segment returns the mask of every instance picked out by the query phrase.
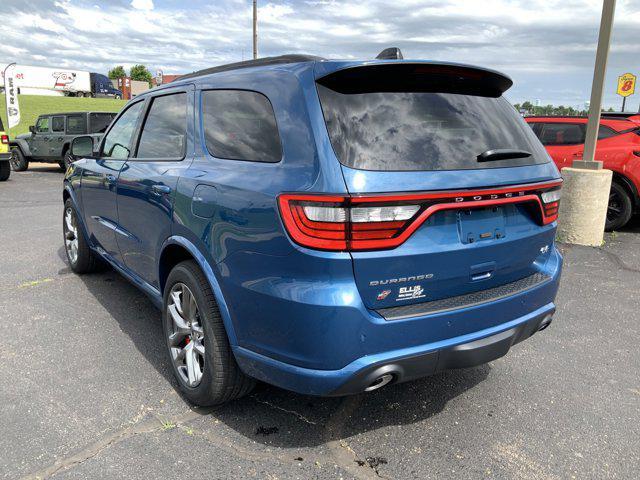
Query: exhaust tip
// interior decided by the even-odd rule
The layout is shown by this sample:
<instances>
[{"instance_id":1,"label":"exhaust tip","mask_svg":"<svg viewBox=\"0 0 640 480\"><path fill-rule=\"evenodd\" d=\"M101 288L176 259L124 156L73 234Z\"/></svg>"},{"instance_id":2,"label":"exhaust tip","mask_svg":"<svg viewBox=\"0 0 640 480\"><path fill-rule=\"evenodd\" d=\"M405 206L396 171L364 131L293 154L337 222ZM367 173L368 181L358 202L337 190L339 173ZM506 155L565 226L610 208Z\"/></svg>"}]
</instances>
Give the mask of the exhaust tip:
<instances>
[{"instance_id":1,"label":"exhaust tip","mask_svg":"<svg viewBox=\"0 0 640 480\"><path fill-rule=\"evenodd\" d=\"M393 374L388 373L383 375L382 375L372 382L364 391L369 392L376 390L390 383L394 378Z\"/></svg>"},{"instance_id":2,"label":"exhaust tip","mask_svg":"<svg viewBox=\"0 0 640 480\"><path fill-rule=\"evenodd\" d=\"M538 327L538 332L545 330L551 323L552 322L552 318L550 314L549 316L545 317Z\"/></svg>"}]
</instances>

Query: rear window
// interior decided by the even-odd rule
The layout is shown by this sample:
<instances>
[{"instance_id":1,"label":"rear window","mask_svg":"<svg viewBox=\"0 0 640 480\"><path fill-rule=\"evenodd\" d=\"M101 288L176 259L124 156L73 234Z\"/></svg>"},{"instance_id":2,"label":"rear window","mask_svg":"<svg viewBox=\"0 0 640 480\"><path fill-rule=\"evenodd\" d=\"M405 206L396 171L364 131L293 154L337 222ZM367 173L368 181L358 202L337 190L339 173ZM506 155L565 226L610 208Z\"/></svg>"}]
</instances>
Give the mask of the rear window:
<instances>
[{"instance_id":1,"label":"rear window","mask_svg":"<svg viewBox=\"0 0 640 480\"><path fill-rule=\"evenodd\" d=\"M545 123L540 134L540 140L543 145L576 145L584 143L585 139L585 125L581 124L563 123Z\"/></svg>"},{"instance_id":2,"label":"rear window","mask_svg":"<svg viewBox=\"0 0 640 480\"><path fill-rule=\"evenodd\" d=\"M548 162L548 158L531 130L508 102L504 98L452 93L422 92L392 92L340 93L319 84L317 86L327 128L335 153L342 164L356 169L389 171L412 170L454 170L521 166ZM477 157L485 151L496 149L516 149L531 152L529 157L479 163Z\"/></svg>"},{"instance_id":3,"label":"rear window","mask_svg":"<svg viewBox=\"0 0 640 480\"><path fill-rule=\"evenodd\" d=\"M212 90L202 92L204 130L207 149L215 157L226 159L241 160L272 163L279 162L282 156L281 144L273 109L268 99L262 94L250 91L230 90Z\"/></svg>"},{"instance_id":4,"label":"rear window","mask_svg":"<svg viewBox=\"0 0 640 480\"><path fill-rule=\"evenodd\" d=\"M69 134L81 134L85 133L85 117L82 115L71 115L67 117L67 125L66 132Z\"/></svg>"},{"instance_id":5,"label":"rear window","mask_svg":"<svg viewBox=\"0 0 640 480\"><path fill-rule=\"evenodd\" d=\"M104 133L110 124L117 114L115 113L90 113L90 133Z\"/></svg>"}]
</instances>

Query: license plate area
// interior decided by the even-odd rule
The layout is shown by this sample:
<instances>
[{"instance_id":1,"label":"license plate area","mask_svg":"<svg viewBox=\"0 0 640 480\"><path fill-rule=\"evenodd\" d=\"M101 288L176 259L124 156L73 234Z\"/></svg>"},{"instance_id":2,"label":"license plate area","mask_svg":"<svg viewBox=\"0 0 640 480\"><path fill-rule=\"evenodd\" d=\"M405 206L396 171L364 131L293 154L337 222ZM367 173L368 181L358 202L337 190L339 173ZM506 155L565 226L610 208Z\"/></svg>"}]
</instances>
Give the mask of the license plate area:
<instances>
[{"instance_id":1,"label":"license plate area","mask_svg":"<svg viewBox=\"0 0 640 480\"><path fill-rule=\"evenodd\" d=\"M488 207L490 208L468 209L457 211L457 221L460 240L463 244L469 244L500 239L505 237L505 213L502 207Z\"/></svg>"}]
</instances>

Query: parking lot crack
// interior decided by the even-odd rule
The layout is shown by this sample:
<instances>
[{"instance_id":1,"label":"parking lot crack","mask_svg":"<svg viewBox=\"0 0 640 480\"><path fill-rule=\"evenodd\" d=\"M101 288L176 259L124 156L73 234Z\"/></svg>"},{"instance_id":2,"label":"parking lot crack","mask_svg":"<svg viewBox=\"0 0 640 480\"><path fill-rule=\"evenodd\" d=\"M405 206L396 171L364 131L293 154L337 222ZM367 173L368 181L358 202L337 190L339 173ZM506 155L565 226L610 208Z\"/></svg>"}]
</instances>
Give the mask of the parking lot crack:
<instances>
[{"instance_id":1,"label":"parking lot crack","mask_svg":"<svg viewBox=\"0 0 640 480\"><path fill-rule=\"evenodd\" d=\"M344 430L347 422L360 405L361 401L361 396L353 396L351 397L346 397L330 418L325 427L325 438L326 444L334 459L337 464L358 479L366 480L382 478L387 478L379 472L379 467L388 460L378 462L372 461L374 457L362 460L350 445L345 438L346 436Z\"/></svg>"},{"instance_id":2,"label":"parking lot crack","mask_svg":"<svg viewBox=\"0 0 640 480\"><path fill-rule=\"evenodd\" d=\"M628 266L619 256L619 255L610 251L605 249L601 249L602 252L614 263L621 269L628 272L636 273L640 273L640 269Z\"/></svg>"},{"instance_id":3,"label":"parking lot crack","mask_svg":"<svg viewBox=\"0 0 640 480\"><path fill-rule=\"evenodd\" d=\"M274 409L282 411L293 415L302 421L308 424L317 425L317 423L307 418L298 412L284 408L267 401L258 399L254 395L253 397L257 402L268 406Z\"/></svg>"},{"instance_id":4,"label":"parking lot crack","mask_svg":"<svg viewBox=\"0 0 640 480\"><path fill-rule=\"evenodd\" d=\"M56 462L52 465L34 473L25 476L20 480L41 480L53 477L56 474L73 468L98 455L102 452L110 447L136 435L146 434L164 430L163 425L167 423L154 416L154 417L132 426L111 433L104 436L92 444L76 453L60 460ZM173 423L178 424L196 418L202 414L194 411L190 411L185 414L179 416L171 420Z\"/></svg>"}]
</instances>

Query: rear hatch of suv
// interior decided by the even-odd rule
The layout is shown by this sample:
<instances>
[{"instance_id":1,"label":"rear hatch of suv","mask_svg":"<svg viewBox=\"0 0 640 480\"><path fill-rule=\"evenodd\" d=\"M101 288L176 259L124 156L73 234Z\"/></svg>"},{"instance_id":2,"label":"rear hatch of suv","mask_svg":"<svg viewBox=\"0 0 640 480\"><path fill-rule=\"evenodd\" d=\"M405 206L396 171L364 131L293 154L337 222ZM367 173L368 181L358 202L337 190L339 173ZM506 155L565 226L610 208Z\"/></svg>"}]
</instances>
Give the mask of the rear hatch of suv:
<instances>
[{"instance_id":1,"label":"rear hatch of suv","mask_svg":"<svg viewBox=\"0 0 640 480\"><path fill-rule=\"evenodd\" d=\"M366 307L382 311L401 306L440 301L438 308L456 304L446 301L484 290L498 294L544 281L543 266L553 246L560 187L559 173L532 131L501 94L513 83L507 77L494 71L449 64L388 62L340 67L327 62L316 64L317 89L331 144L342 169L349 196L299 199L296 220L302 221L307 235L322 237L316 248L351 251L356 283Z\"/></svg>"}]
</instances>

